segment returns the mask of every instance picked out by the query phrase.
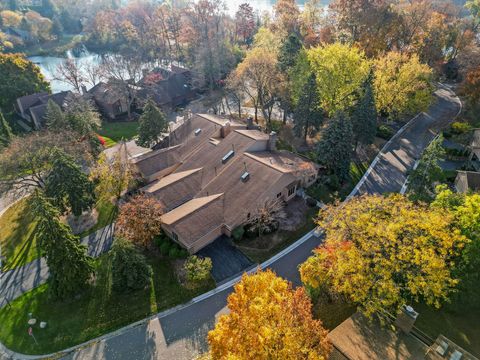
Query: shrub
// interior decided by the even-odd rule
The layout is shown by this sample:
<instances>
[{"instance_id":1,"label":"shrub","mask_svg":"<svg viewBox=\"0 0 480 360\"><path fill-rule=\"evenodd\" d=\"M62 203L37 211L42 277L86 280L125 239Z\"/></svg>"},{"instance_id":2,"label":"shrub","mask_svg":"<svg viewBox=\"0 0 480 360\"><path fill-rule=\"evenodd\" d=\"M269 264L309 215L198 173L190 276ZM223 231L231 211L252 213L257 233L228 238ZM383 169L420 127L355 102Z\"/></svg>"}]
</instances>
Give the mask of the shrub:
<instances>
[{"instance_id":1,"label":"shrub","mask_svg":"<svg viewBox=\"0 0 480 360\"><path fill-rule=\"evenodd\" d=\"M183 259L188 257L189 255L188 251L185 249L181 248L178 253L178 258L179 258Z\"/></svg>"},{"instance_id":2,"label":"shrub","mask_svg":"<svg viewBox=\"0 0 480 360\"><path fill-rule=\"evenodd\" d=\"M187 280L192 284L199 284L205 281L210 277L210 273L212 268L212 262L210 258L202 258L192 255L185 261L184 268L186 275Z\"/></svg>"},{"instance_id":3,"label":"shrub","mask_svg":"<svg viewBox=\"0 0 480 360\"><path fill-rule=\"evenodd\" d=\"M164 241L160 246L159 248L160 252L163 256L168 256L171 249L171 243L168 241Z\"/></svg>"},{"instance_id":4,"label":"shrub","mask_svg":"<svg viewBox=\"0 0 480 360\"><path fill-rule=\"evenodd\" d=\"M177 258L179 253L179 249L175 246L172 246L169 251L168 253L168 257L172 259L176 259Z\"/></svg>"},{"instance_id":5,"label":"shrub","mask_svg":"<svg viewBox=\"0 0 480 360\"><path fill-rule=\"evenodd\" d=\"M152 274L152 269L147 263L145 258L136 248L131 242L122 238L116 238L110 253L112 260L112 277L113 289L118 292L136 290L144 288L149 284Z\"/></svg>"},{"instance_id":6,"label":"shrub","mask_svg":"<svg viewBox=\"0 0 480 360\"><path fill-rule=\"evenodd\" d=\"M243 226L239 226L232 231L232 236L235 241L240 241L243 237L245 233L245 229Z\"/></svg>"},{"instance_id":7,"label":"shrub","mask_svg":"<svg viewBox=\"0 0 480 360\"><path fill-rule=\"evenodd\" d=\"M392 137L394 133L393 129L389 126L385 125L380 125L377 129L377 136L386 140L388 140Z\"/></svg>"},{"instance_id":8,"label":"shrub","mask_svg":"<svg viewBox=\"0 0 480 360\"><path fill-rule=\"evenodd\" d=\"M463 134L470 131L471 130L471 126L467 123L461 122L455 122L451 125L451 129L452 133L458 135Z\"/></svg>"}]
</instances>

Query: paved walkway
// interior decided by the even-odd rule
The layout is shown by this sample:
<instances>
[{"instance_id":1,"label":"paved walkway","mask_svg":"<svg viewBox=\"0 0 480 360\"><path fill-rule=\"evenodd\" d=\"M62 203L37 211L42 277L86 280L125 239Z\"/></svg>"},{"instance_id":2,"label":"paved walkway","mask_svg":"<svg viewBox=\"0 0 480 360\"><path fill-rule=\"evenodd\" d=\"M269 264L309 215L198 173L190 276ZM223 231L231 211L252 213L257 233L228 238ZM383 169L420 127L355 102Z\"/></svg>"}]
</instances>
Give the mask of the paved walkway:
<instances>
[{"instance_id":1,"label":"paved walkway","mask_svg":"<svg viewBox=\"0 0 480 360\"><path fill-rule=\"evenodd\" d=\"M236 278L182 306L168 310L153 317L139 322L65 352L64 359L80 360L101 359L121 360L164 359L188 360L206 349L206 335L213 327L218 316L226 312L226 297L232 292L233 284L240 278ZM417 117L387 144L354 191L360 193L380 193L400 191L406 179L407 172L437 131L453 119L460 107L458 99L447 88L436 92L437 101L428 112ZM320 244L322 239L314 236L313 230L285 250L261 266L274 269L278 275L291 281L297 285L301 284L297 267L309 257L312 250Z\"/></svg>"},{"instance_id":2,"label":"paved walkway","mask_svg":"<svg viewBox=\"0 0 480 360\"><path fill-rule=\"evenodd\" d=\"M0 303L1 308L7 299L11 301L28 291L46 282L48 278L48 267L44 258L39 258L21 267L13 269L1 274ZM109 249L111 245L113 237L113 229L110 225L86 237L82 238L81 242L87 246L89 255L96 257Z\"/></svg>"}]
</instances>

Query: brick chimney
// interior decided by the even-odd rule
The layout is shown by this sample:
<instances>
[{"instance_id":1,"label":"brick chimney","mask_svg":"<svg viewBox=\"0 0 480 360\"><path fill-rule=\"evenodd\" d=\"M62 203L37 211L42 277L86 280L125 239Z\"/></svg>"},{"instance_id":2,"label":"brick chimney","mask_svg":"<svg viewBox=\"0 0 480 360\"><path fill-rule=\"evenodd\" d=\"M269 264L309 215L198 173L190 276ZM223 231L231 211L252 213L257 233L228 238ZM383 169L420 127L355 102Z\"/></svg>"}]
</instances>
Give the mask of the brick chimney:
<instances>
[{"instance_id":1,"label":"brick chimney","mask_svg":"<svg viewBox=\"0 0 480 360\"><path fill-rule=\"evenodd\" d=\"M269 135L268 146L268 150L271 151L276 151L276 147L277 137L278 137L276 132L272 131Z\"/></svg>"},{"instance_id":2,"label":"brick chimney","mask_svg":"<svg viewBox=\"0 0 480 360\"><path fill-rule=\"evenodd\" d=\"M231 128L230 123L228 120L223 126L222 124L221 131L221 137L224 138L231 132Z\"/></svg>"},{"instance_id":3,"label":"brick chimney","mask_svg":"<svg viewBox=\"0 0 480 360\"><path fill-rule=\"evenodd\" d=\"M394 325L404 332L404 333L409 334L414 326L414 325L419 314L410 306L406 305L403 305L394 323Z\"/></svg>"}]
</instances>

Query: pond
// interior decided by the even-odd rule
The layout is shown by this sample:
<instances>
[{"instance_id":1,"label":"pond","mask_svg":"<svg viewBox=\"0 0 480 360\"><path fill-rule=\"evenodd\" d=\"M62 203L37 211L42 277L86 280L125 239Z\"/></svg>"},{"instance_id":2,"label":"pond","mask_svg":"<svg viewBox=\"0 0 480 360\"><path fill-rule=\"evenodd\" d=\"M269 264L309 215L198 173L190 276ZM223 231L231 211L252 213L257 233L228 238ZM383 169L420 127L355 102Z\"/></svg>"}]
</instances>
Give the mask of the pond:
<instances>
[{"instance_id":1,"label":"pond","mask_svg":"<svg viewBox=\"0 0 480 360\"><path fill-rule=\"evenodd\" d=\"M80 66L83 66L87 64L99 64L101 60L100 56L94 53L92 53L84 49L78 56L74 56L69 50L66 54L66 57L42 56L34 56L27 58L39 66L42 73L49 82L50 82L52 91L54 93L68 90L72 90L72 86L64 82L54 79L55 74L57 66L63 62L67 58L75 58Z\"/></svg>"}]
</instances>

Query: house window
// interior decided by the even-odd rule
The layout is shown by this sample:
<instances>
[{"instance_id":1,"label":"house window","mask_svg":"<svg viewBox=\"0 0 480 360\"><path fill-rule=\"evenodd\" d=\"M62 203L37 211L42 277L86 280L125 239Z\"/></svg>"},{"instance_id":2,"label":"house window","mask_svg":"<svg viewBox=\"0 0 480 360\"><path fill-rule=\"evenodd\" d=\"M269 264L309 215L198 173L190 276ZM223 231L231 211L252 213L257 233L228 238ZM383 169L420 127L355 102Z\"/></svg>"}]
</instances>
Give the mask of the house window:
<instances>
[{"instance_id":1,"label":"house window","mask_svg":"<svg viewBox=\"0 0 480 360\"><path fill-rule=\"evenodd\" d=\"M282 192L281 192L276 195L277 199L281 197L282 196Z\"/></svg>"},{"instance_id":2,"label":"house window","mask_svg":"<svg viewBox=\"0 0 480 360\"><path fill-rule=\"evenodd\" d=\"M171 236L172 234L172 239L177 242L178 242L178 235L174 232L172 230Z\"/></svg>"},{"instance_id":3,"label":"house window","mask_svg":"<svg viewBox=\"0 0 480 360\"><path fill-rule=\"evenodd\" d=\"M294 195L296 188L296 186L292 186L292 187L288 189L288 197L292 197L290 196Z\"/></svg>"}]
</instances>

